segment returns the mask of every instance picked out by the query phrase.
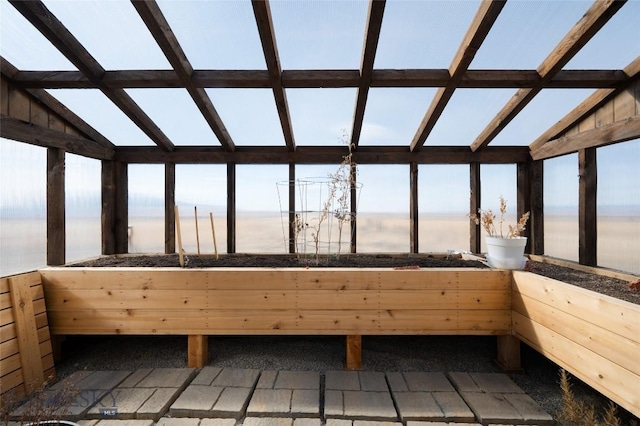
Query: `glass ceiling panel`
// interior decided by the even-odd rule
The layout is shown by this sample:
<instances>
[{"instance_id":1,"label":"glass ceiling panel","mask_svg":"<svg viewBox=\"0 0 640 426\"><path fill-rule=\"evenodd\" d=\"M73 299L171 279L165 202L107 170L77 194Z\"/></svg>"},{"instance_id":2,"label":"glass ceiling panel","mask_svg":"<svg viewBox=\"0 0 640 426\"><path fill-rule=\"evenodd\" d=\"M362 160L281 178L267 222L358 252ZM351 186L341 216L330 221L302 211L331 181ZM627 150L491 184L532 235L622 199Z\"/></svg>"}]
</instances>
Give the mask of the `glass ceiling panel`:
<instances>
[{"instance_id":1,"label":"glass ceiling panel","mask_svg":"<svg viewBox=\"0 0 640 426\"><path fill-rule=\"evenodd\" d=\"M186 89L126 89L128 93L175 145L220 145L218 140L194 102L188 93Z\"/></svg>"},{"instance_id":2,"label":"glass ceiling panel","mask_svg":"<svg viewBox=\"0 0 640 426\"><path fill-rule=\"evenodd\" d=\"M130 146L145 145L155 145L151 139L140 129L98 89L58 89L52 90L48 89L47 91L112 142L116 145Z\"/></svg>"},{"instance_id":3,"label":"glass ceiling panel","mask_svg":"<svg viewBox=\"0 0 640 426\"><path fill-rule=\"evenodd\" d=\"M638 22L640 15L640 1L630 1L625 4L611 19L576 55L565 67L565 69L622 69L640 55L640 26Z\"/></svg>"},{"instance_id":4,"label":"glass ceiling panel","mask_svg":"<svg viewBox=\"0 0 640 426\"><path fill-rule=\"evenodd\" d=\"M228 131L235 145L262 146L285 146L285 144L272 90L268 89L205 89Z\"/></svg>"},{"instance_id":5,"label":"glass ceiling panel","mask_svg":"<svg viewBox=\"0 0 640 426\"><path fill-rule=\"evenodd\" d=\"M70 62L35 28L12 6L5 0L0 0L0 54L13 65L20 70L78 70L75 66Z\"/></svg>"},{"instance_id":6,"label":"glass ceiling panel","mask_svg":"<svg viewBox=\"0 0 640 426\"><path fill-rule=\"evenodd\" d=\"M425 1L404 0L387 2L384 15L375 63L375 68L387 68L391 69L406 68L448 68L479 6L480 1Z\"/></svg>"},{"instance_id":7,"label":"glass ceiling panel","mask_svg":"<svg viewBox=\"0 0 640 426\"><path fill-rule=\"evenodd\" d=\"M340 144L343 134L351 132L356 93L356 89L287 89L286 91L295 141L298 146L335 146Z\"/></svg>"},{"instance_id":8,"label":"glass ceiling panel","mask_svg":"<svg viewBox=\"0 0 640 426\"><path fill-rule=\"evenodd\" d=\"M273 23L282 69L359 69L364 36L368 4L364 1L287 1L270 2Z\"/></svg>"},{"instance_id":9,"label":"glass ceiling panel","mask_svg":"<svg viewBox=\"0 0 640 426\"><path fill-rule=\"evenodd\" d=\"M185 1L165 0L157 2L161 9L192 65L196 69L266 69L264 55L250 2L230 1Z\"/></svg>"},{"instance_id":10,"label":"glass ceiling panel","mask_svg":"<svg viewBox=\"0 0 640 426\"><path fill-rule=\"evenodd\" d=\"M592 1L577 0L573 1L513 1L507 2L501 13L471 64L470 69L536 69L563 38L580 19L592 4Z\"/></svg>"},{"instance_id":11,"label":"glass ceiling panel","mask_svg":"<svg viewBox=\"0 0 640 426\"><path fill-rule=\"evenodd\" d=\"M44 2L51 11L84 46L99 63L107 70L128 69L171 69L169 63L130 2L118 1L56 1L48 0Z\"/></svg>"},{"instance_id":12,"label":"glass ceiling panel","mask_svg":"<svg viewBox=\"0 0 640 426\"><path fill-rule=\"evenodd\" d=\"M500 134L491 142L491 146L506 145L528 145L544 132L567 114L594 92L594 89L546 89L536 96L520 113L514 120L510 122Z\"/></svg>"},{"instance_id":13,"label":"glass ceiling panel","mask_svg":"<svg viewBox=\"0 0 640 426\"><path fill-rule=\"evenodd\" d=\"M517 89L457 89L447 105L424 145L470 145L475 139L515 93Z\"/></svg>"},{"instance_id":14,"label":"glass ceiling panel","mask_svg":"<svg viewBox=\"0 0 640 426\"><path fill-rule=\"evenodd\" d=\"M433 88L371 88L369 93L360 141L360 145L384 145L409 146L426 112L437 89Z\"/></svg>"}]
</instances>

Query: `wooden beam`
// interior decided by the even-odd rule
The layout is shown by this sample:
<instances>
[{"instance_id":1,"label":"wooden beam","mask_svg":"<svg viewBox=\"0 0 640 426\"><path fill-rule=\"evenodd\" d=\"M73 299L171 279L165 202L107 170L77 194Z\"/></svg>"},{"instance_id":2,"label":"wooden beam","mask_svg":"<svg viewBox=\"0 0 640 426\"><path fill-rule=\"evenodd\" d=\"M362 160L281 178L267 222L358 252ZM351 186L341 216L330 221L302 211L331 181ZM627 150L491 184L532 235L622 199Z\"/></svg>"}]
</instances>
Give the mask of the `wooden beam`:
<instances>
[{"instance_id":1,"label":"wooden beam","mask_svg":"<svg viewBox=\"0 0 640 426\"><path fill-rule=\"evenodd\" d=\"M70 32L46 7L41 1L32 1L26 2L14 0L10 0L11 4L30 22L94 84L146 134L160 147L164 150L169 151L175 146L159 128L133 100L123 89L113 89L106 85L102 80L105 70Z\"/></svg>"},{"instance_id":2,"label":"wooden beam","mask_svg":"<svg viewBox=\"0 0 640 426\"><path fill-rule=\"evenodd\" d=\"M419 199L418 182L419 184L418 174L419 170L418 165L415 161L410 164L410 174L409 178L410 184L410 207L409 205L410 213L410 253L419 253L419 210L418 205Z\"/></svg>"},{"instance_id":3,"label":"wooden beam","mask_svg":"<svg viewBox=\"0 0 640 426\"><path fill-rule=\"evenodd\" d=\"M28 123L18 119L2 116L0 119L0 136L4 138L10 139L44 147L61 149L67 152L91 158L104 160L111 159L114 155L114 150L101 146L94 141L47 128Z\"/></svg>"},{"instance_id":4,"label":"wooden beam","mask_svg":"<svg viewBox=\"0 0 640 426\"><path fill-rule=\"evenodd\" d=\"M165 163L165 212L164 218L165 222L165 241L164 245L166 254L176 253L175 239L176 235L175 218L175 163Z\"/></svg>"},{"instance_id":5,"label":"wooden beam","mask_svg":"<svg viewBox=\"0 0 640 426\"><path fill-rule=\"evenodd\" d=\"M379 39L386 0L380 0L376 1L370 0L369 4L366 29L360 67L360 76L353 117L353 121L350 144L353 151L357 150L361 134L364 116L369 89L371 84L373 68Z\"/></svg>"},{"instance_id":6,"label":"wooden beam","mask_svg":"<svg viewBox=\"0 0 640 426\"><path fill-rule=\"evenodd\" d=\"M602 89L598 90L591 95L583 102L575 108L530 144L531 151L535 151L542 147L548 141L556 138L563 133L600 107L606 102L612 99L619 93L635 82L640 74L640 55L624 69L624 73L628 76L627 81L623 84L614 89Z\"/></svg>"},{"instance_id":7,"label":"wooden beam","mask_svg":"<svg viewBox=\"0 0 640 426\"><path fill-rule=\"evenodd\" d=\"M530 253L539 255L544 254L544 165L544 161L532 161L531 166L531 214L529 222L530 235L532 240L530 247Z\"/></svg>"},{"instance_id":8,"label":"wooden beam","mask_svg":"<svg viewBox=\"0 0 640 426\"><path fill-rule=\"evenodd\" d=\"M65 154L64 150L57 148L48 148L47 151L47 249L47 266L63 265L65 262L65 251L66 247L65 232Z\"/></svg>"},{"instance_id":9,"label":"wooden beam","mask_svg":"<svg viewBox=\"0 0 640 426\"><path fill-rule=\"evenodd\" d=\"M531 212L532 181L531 178L531 161L527 162L517 163L517 208L516 217L519 218L527 212ZM530 253L532 241L530 229L530 223L527 223L525 231L520 235L527 238L527 244L525 248L525 253Z\"/></svg>"},{"instance_id":10,"label":"wooden beam","mask_svg":"<svg viewBox=\"0 0 640 426\"><path fill-rule=\"evenodd\" d=\"M469 211L470 215L477 214L481 206L481 183L480 179L481 175L480 170L481 166L480 163L475 162L470 164L470 206ZM480 224L476 224L470 220L470 251L473 253L481 253L481 231Z\"/></svg>"},{"instance_id":11,"label":"wooden beam","mask_svg":"<svg viewBox=\"0 0 640 426\"><path fill-rule=\"evenodd\" d=\"M227 253L236 253L236 163L227 163Z\"/></svg>"},{"instance_id":12,"label":"wooden beam","mask_svg":"<svg viewBox=\"0 0 640 426\"><path fill-rule=\"evenodd\" d=\"M594 148L581 149L578 153L579 169L579 263L588 266L597 266L597 174L596 151L595 147Z\"/></svg>"},{"instance_id":13,"label":"wooden beam","mask_svg":"<svg viewBox=\"0 0 640 426\"><path fill-rule=\"evenodd\" d=\"M239 147L233 152L226 152L218 147L195 146L187 147L178 147L169 154L155 147L123 147L116 148L115 160L130 163L162 163L171 162L180 163L225 164L229 163L246 164L335 164L348 153L347 147L336 146L332 147L308 146L298 147L293 153L285 147L245 146ZM407 147L389 146L361 146L353 155L354 162L358 164L409 164L414 161L420 164L467 164L474 162L492 164L510 164L530 160L529 147L493 147L477 152L472 152L468 146L428 146L417 152L410 152Z\"/></svg>"},{"instance_id":14,"label":"wooden beam","mask_svg":"<svg viewBox=\"0 0 640 426\"><path fill-rule=\"evenodd\" d=\"M451 79L448 69L373 69L371 79L371 87L394 87L407 88L430 87L446 87ZM282 70L281 79L283 88L355 88L360 86L360 70ZM466 70L457 88L532 88L542 79L536 70L490 69L492 70ZM271 81L267 70L194 70L190 79L194 86L200 88L271 88ZM186 87L174 70L111 70L104 73L102 80L109 88L183 88ZM548 83L547 88L614 88L626 82L628 77L624 70L560 70ZM63 88L99 88L79 71L18 71L11 79L24 88L58 89Z\"/></svg>"},{"instance_id":15,"label":"wooden beam","mask_svg":"<svg viewBox=\"0 0 640 426\"><path fill-rule=\"evenodd\" d=\"M640 138L640 115L634 117L590 130L566 136L547 142L538 149L530 154L534 160L542 160L580 151L581 149L590 148L595 148L639 138Z\"/></svg>"},{"instance_id":16,"label":"wooden beam","mask_svg":"<svg viewBox=\"0 0 640 426\"><path fill-rule=\"evenodd\" d=\"M275 34L273 30L273 24L268 0L252 0L252 4L256 22L261 41L266 63L278 113L286 145L291 152L296 149L287 100L286 93L282 84L280 61L277 46Z\"/></svg>"},{"instance_id":17,"label":"wooden beam","mask_svg":"<svg viewBox=\"0 0 640 426\"><path fill-rule=\"evenodd\" d=\"M228 151L233 151L235 147L234 143L211 100L203 88L196 87L191 78L194 70L169 25L156 1L146 1L132 0L133 5L177 74L211 129L224 149Z\"/></svg>"},{"instance_id":18,"label":"wooden beam","mask_svg":"<svg viewBox=\"0 0 640 426\"><path fill-rule=\"evenodd\" d=\"M470 146L475 151L487 146L549 82L573 57L609 20L626 2L626 0L597 0L580 20L569 32L552 51L537 69L541 78L538 84L528 89L520 89L516 93L486 127Z\"/></svg>"},{"instance_id":19,"label":"wooden beam","mask_svg":"<svg viewBox=\"0 0 640 426\"><path fill-rule=\"evenodd\" d=\"M451 78L445 87L439 89L433 99L428 110L419 127L410 145L411 151L420 150L434 127L459 84L481 45L485 39L505 4L505 0L483 0L449 68Z\"/></svg>"}]
</instances>

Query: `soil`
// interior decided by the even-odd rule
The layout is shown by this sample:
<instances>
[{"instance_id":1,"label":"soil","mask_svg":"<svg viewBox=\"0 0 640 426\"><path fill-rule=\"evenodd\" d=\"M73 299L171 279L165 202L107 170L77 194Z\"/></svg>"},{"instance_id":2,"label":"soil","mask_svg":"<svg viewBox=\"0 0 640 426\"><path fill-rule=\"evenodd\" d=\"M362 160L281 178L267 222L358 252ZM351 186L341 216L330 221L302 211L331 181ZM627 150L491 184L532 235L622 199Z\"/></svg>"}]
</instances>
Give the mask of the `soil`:
<instances>
[{"instance_id":1,"label":"soil","mask_svg":"<svg viewBox=\"0 0 640 426\"><path fill-rule=\"evenodd\" d=\"M433 255L397 255L379 254L375 255L351 254L338 257L323 257L318 259L308 258L299 259L294 256L280 255L248 255L236 254L222 256L218 259L209 255L185 255L185 268L223 267L272 267L276 268L289 267L388 267L400 269L410 269L444 267L488 268L479 261L464 260L455 256L448 257ZM640 282L635 285L623 280L576 270L568 267L532 261L528 261L525 270L607 295L636 304L640 304ZM141 255L107 256L67 265L73 267L180 267L178 254L173 255Z\"/></svg>"}]
</instances>

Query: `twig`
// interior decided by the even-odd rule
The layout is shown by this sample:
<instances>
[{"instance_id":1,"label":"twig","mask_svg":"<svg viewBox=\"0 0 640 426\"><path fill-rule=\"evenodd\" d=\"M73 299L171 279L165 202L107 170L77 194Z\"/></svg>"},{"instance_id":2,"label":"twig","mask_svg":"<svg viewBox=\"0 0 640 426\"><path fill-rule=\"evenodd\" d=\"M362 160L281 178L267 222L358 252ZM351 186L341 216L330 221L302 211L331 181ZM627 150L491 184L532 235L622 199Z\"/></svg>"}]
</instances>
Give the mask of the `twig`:
<instances>
[{"instance_id":1,"label":"twig","mask_svg":"<svg viewBox=\"0 0 640 426\"><path fill-rule=\"evenodd\" d=\"M197 254L199 255L201 254L200 249L199 235L198 228L198 221L197 206L194 206L195 222L196 237L197 247Z\"/></svg>"},{"instance_id":2,"label":"twig","mask_svg":"<svg viewBox=\"0 0 640 426\"><path fill-rule=\"evenodd\" d=\"M181 233L179 213L179 209L177 205L175 205L174 208L175 213L176 229L177 238L178 242L178 246L179 262L181 267L184 268L184 256L182 244Z\"/></svg>"},{"instance_id":3,"label":"twig","mask_svg":"<svg viewBox=\"0 0 640 426\"><path fill-rule=\"evenodd\" d=\"M213 213L211 211L210 213L210 218L212 233L213 237L213 241L214 249L216 260L220 259L219 258L217 247L215 230L214 225Z\"/></svg>"}]
</instances>

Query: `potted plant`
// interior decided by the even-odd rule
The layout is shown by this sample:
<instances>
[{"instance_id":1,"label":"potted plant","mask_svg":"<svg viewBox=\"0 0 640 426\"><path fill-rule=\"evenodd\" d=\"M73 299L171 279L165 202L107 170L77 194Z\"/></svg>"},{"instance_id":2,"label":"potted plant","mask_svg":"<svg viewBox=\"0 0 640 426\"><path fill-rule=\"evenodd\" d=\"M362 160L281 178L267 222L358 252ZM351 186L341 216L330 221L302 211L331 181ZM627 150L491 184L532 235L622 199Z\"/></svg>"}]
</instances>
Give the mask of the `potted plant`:
<instances>
[{"instance_id":1,"label":"potted plant","mask_svg":"<svg viewBox=\"0 0 640 426\"><path fill-rule=\"evenodd\" d=\"M522 237L521 234L525 229L526 224L530 215L530 211L523 214L515 226L508 225L506 233L504 225L507 206L504 197L500 196L500 219L496 228L496 216L491 209L485 210L479 209L477 214L471 215L471 219L477 224L481 223L487 234L485 238L487 249L486 259L491 267L506 269L522 269L526 263L526 259L524 256L524 251L528 237Z\"/></svg>"}]
</instances>

